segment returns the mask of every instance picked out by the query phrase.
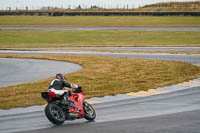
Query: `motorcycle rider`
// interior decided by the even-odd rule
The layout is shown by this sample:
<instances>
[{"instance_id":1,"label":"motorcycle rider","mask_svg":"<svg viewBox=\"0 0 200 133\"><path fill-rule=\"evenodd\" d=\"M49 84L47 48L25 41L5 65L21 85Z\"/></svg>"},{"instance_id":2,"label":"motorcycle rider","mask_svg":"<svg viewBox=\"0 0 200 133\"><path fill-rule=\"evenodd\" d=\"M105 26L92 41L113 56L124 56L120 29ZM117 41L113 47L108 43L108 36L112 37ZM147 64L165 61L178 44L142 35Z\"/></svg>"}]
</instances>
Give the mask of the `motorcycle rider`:
<instances>
[{"instance_id":1,"label":"motorcycle rider","mask_svg":"<svg viewBox=\"0 0 200 133\"><path fill-rule=\"evenodd\" d=\"M63 101L62 99L61 103L67 105L69 104L69 101L70 91L66 90L63 90L64 87L76 89L81 90L82 88L81 86L71 83L66 82L66 78L64 74L59 73L57 74L56 75L56 76L54 80L53 79L48 89L48 91L54 92L56 94L60 96L64 95L63 96Z\"/></svg>"}]
</instances>

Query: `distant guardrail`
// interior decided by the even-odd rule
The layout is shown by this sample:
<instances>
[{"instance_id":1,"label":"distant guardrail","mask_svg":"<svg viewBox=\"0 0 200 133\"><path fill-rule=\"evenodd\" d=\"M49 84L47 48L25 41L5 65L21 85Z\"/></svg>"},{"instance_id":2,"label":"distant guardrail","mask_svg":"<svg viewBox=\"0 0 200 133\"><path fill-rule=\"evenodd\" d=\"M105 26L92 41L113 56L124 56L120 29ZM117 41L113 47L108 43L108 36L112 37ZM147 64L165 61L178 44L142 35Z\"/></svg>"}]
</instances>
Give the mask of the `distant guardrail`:
<instances>
[{"instance_id":1,"label":"distant guardrail","mask_svg":"<svg viewBox=\"0 0 200 133\"><path fill-rule=\"evenodd\" d=\"M0 16L9 15L28 15L32 16L36 15L41 16L200 16L200 12L33 12L25 11L15 12L9 11L7 12L0 12Z\"/></svg>"}]
</instances>

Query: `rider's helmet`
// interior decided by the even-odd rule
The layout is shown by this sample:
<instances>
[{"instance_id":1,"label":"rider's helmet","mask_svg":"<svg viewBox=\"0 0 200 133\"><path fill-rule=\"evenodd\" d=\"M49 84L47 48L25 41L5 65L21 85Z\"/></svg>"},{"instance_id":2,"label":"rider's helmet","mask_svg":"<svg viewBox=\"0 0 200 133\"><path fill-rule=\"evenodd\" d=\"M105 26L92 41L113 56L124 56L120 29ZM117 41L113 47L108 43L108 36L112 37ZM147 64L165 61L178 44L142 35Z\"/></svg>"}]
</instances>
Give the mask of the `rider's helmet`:
<instances>
[{"instance_id":1,"label":"rider's helmet","mask_svg":"<svg viewBox=\"0 0 200 133\"><path fill-rule=\"evenodd\" d=\"M60 73L56 74L56 79L57 79L65 81L66 79L65 75Z\"/></svg>"}]
</instances>

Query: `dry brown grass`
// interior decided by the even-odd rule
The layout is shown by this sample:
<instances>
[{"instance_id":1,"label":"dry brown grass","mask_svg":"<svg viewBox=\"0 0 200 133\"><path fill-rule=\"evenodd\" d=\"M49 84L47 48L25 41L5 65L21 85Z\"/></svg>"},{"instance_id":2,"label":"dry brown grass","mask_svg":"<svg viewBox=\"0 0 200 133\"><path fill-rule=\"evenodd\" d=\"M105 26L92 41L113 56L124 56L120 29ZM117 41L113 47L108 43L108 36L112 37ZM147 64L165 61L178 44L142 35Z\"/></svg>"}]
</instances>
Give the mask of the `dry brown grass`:
<instances>
[{"instance_id":1,"label":"dry brown grass","mask_svg":"<svg viewBox=\"0 0 200 133\"><path fill-rule=\"evenodd\" d=\"M55 60L73 62L81 65L85 68L78 71L67 75L69 83L70 82L76 83L83 86L87 98L97 96L113 95L121 93L133 92L155 88L173 84L185 81L196 78L200 75L200 68L187 63L175 62L169 61L147 60L136 59L120 58L104 57L82 56L53 55L0 55L0 57L15 58L31 58L40 59ZM7 109L15 107L21 107L35 105L41 105L46 102L40 97L40 92L46 90L50 82L54 78L49 78L35 82L27 83L19 85L0 88L0 109Z\"/></svg>"}]
</instances>

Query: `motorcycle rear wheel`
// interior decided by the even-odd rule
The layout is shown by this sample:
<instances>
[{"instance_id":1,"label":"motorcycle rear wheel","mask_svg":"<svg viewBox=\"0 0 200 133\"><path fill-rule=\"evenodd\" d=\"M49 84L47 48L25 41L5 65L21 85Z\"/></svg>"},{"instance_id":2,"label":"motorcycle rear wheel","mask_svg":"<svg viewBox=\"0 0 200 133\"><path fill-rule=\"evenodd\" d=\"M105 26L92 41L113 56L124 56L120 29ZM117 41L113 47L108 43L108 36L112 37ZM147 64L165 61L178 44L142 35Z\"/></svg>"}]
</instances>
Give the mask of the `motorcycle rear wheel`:
<instances>
[{"instance_id":1,"label":"motorcycle rear wheel","mask_svg":"<svg viewBox=\"0 0 200 133\"><path fill-rule=\"evenodd\" d=\"M65 119L65 115L62 109L57 105L53 103L48 104L45 108L45 114L49 121L50 121L54 124L56 125L60 125L64 123Z\"/></svg>"},{"instance_id":2,"label":"motorcycle rear wheel","mask_svg":"<svg viewBox=\"0 0 200 133\"><path fill-rule=\"evenodd\" d=\"M96 117L96 113L93 107L91 106L93 105L88 104L90 103L84 102L84 107L83 105L84 109L84 118L88 120L89 121L93 121Z\"/></svg>"}]
</instances>

